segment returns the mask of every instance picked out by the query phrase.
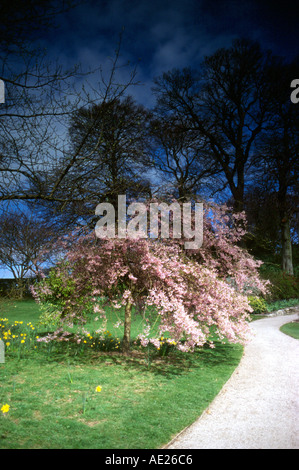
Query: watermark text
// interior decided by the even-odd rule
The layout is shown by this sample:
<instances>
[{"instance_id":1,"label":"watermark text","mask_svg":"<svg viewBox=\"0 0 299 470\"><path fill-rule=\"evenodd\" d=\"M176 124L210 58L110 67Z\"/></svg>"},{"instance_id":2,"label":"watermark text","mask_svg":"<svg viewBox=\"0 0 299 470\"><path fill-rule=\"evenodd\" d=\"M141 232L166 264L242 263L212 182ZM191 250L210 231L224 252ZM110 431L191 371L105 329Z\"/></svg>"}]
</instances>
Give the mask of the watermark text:
<instances>
[{"instance_id":1,"label":"watermark text","mask_svg":"<svg viewBox=\"0 0 299 470\"><path fill-rule=\"evenodd\" d=\"M4 80L0 80L0 103L5 103L5 85L3 81Z\"/></svg>"},{"instance_id":2,"label":"watermark text","mask_svg":"<svg viewBox=\"0 0 299 470\"><path fill-rule=\"evenodd\" d=\"M295 88L292 92L290 96L291 101L295 104L299 103L299 79L293 79L291 83L291 88Z\"/></svg>"},{"instance_id":3,"label":"watermark text","mask_svg":"<svg viewBox=\"0 0 299 470\"><path fill-rule=\"evenodd\" d=\"M148 205L138 202L134 202L126 206L126 195L118 195L118 202L117 213L112 203L101 203L96 206L95 214L102 217L96 223L95 231L97 238L115 238L117 233L117 238L150 238L154 239L160 237L166 239L170 238L179 239L183 237L185 240L184 245L186 249L198 249L202 246L203 238L203 203L194 203L192 207L191 202L180 204L177 201L170 204L153 202Z\"/></svg>"}]
</instances>

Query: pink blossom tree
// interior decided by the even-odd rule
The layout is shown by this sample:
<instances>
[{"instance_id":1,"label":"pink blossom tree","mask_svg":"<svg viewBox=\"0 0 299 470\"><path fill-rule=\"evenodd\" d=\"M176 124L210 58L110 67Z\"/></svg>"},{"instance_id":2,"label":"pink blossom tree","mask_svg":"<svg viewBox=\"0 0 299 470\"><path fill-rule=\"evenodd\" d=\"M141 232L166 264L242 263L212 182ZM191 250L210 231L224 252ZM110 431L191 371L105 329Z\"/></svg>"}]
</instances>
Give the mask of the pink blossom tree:
<instances>
[{"instance_id":1,"label":"pink blossom tree","mask_svg":"<svg viewBox=\"0 0 299 470\"><path fill-rule=\"evenodd\" d=\"M72 287L64 303L62 317L69 320L80 315L88 303L93 302L93 311L105 318L105 312L98 296L104 297L117 308L124 305L125 311L123 346L124 353L128 353L130 348L132 313L133 307L141 307L146 313L146 307L154 306L159 317L158 333L156 337L152 336L150 320L145 314L144 330L139 336L142 345L153 344L159 348L159 337L166 334L169 341L182 351L190 351L207 343L213 348L210 332L212 326L221 339L225 338L232 342L245 342L249 330L248 323L250 308L246 293L250 287L266 289L258 276L258 263L243 249L236 245L243 233L239 224L232 226L232 219L228 217L226 211L211 206L206 212L204 220L204 243L201 249L194 253L188 253L174 240L118 238L95 240L94 234L84 235L76 238L66 255L67 262L57 268L64 285ZM41 301L51 294L51 287L45 279L42 284L36 286L35 295ZM228 276L234 280L233 284L226 281Z\"/></svg>"},{"instance_id":2,"label":"pink blossom tree","mask_svg":"<svg viewBox=\"0 0 299 470\"><path fill-rule=\"evenodd\" d=\"M255 259L246 249L241 246L242 237L246 234L246 226L247 224L245 212L234 212L225 205L220 206L213 203L206 204L203 221L203 230L204 236L202 245L199 250L189 252L188 255L202 265L208 268L215 269L219 277L228 281L240 292L250 294L266 294L268 281L265 281L260 278L259 271L262 261Z\"/></svg>"}]
</instances>

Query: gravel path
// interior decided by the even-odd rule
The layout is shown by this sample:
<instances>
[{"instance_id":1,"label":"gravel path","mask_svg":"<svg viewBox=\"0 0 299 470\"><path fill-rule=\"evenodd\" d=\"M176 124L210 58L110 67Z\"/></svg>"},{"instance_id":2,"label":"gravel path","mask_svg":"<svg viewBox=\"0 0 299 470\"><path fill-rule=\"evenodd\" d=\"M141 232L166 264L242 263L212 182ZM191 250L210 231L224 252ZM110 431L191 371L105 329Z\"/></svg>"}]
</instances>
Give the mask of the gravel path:
<instances>
[{"instance_id":1,"label":"gravel path","mask_svg":"<svg viewBox=\"0 0 299 470\"><path fill-rule=\"evenodd\" d=\"M274 317L258 320L252 323L253 337L244 349L244 354L238 367L207 410L200 417L197 421L183 431L163 448L170 449L299 449L299 341L286 335L279 331L280 326L291 321L298 319L299 307L295 314Z\"/></svg>"}]
</instances>

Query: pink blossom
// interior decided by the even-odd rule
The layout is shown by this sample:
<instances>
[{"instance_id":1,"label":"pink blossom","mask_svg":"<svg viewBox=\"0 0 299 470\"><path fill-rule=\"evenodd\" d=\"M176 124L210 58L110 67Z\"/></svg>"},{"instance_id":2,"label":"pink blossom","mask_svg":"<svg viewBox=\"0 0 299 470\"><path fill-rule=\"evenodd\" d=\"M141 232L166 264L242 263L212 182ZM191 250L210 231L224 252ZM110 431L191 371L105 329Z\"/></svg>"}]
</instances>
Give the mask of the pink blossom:
<instances>
[{"instance_id":1,"label":"pink blossom","mask_svg":"<svg viewBox=\"0 0 299 470\"><path fill-rule=\"evenodd\" d=\"M144 347L150 343L159 348L159 335L168 333L181 351L190 351L205 344L215 347L209 339L210 328L214 327L221 338L226 338L232 342L245 342L248 336L248 322L251 309L246 294L255 289L265 292L266 284L259 278L258 269L261 264L238 245L244 231L236 222L245 222L243 214L231 215L225 207L210 205L205 212L204 223L204 244L198 251L188 252L184 251L180 240L124 239L103 239L95 245L92 234L83 235L75 238L67 253L68 269L58 267L65 284L70 278L75 286L70 299L73 314L80 317L89 301L97 302L94 306L94 312L105 318L105 312L93 296L101 296L117 309L129 304L137 306L141 305L147 327L138 337ZM157 338L150 338L150 317L146 317L149 306L154 306L159 317L159 326ZM40 288L36 285L35 298L44 299L52 293L44 283Z\"/></svg>"}]
</instances>

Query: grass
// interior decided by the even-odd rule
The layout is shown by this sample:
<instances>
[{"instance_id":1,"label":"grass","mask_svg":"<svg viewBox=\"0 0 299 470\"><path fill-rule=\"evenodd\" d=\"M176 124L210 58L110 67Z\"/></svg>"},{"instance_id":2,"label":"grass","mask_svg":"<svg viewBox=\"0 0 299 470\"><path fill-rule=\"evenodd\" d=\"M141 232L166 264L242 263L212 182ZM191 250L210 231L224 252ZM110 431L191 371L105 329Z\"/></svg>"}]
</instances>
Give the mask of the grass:
<instances>
[{"instance_id":1,"label":"grass","mask_svg":"<svg viewBox=\"0 0 299 470\"><path fill-rule=\"evenodd\" d=\"M294 322L290 322L283 325L282 326L280 329L282 332L296 339L299 339L299 322L298 322L292 321Z\"/></svg>"},{"instance_id":2,"label":"grass","mask_svg":"<svg viewBox=\"0 0 299 470\"><path fill-rule=\"evenodd\" d=\"M7 317L11 322L18 321L37 323L41 314L41 310L38 304L33 299L28 299L20 301L18 300L0 299L0 318ZM107 329L112 332L115 336L123 334L121 328L117 331L114 325L120 321L124 322L124 309L118 310L107 307L106 312L108 320L107 325ZM134 339L141 331L143 321L140 315L134 317L134 312L133 317L131 335ZM95 320L95 316L93 315L88 319L86 324L84 325L86 329L92 331L97 330L100 326L100 322Z\"/></svg>"},{"instance_id":3,"label":"grass","mask_svg":"<svg viewBox=\"0 0 299 470\"><path fill-rule=\"evenodd\" d=\"M6 317L12 322L16 320L19 321L29 322L29 321L33 322L37 322L41 313L39 305L33 300L31 299L19 301L20 300L12 300L3 298L2 300L0 297L0 317Z\"/></svg>"},{"instance_id":4,"label":"grass","mask_svg":"<svg viewBox=\"0 0 299 470\"><path fill-rule=\"evenodd\" d=\"M151 449L160 448L185 427L189 425L207 408L239 363L243 350L241 346L216 342L215 349L203 348L190 355L171 350L169 356L161 357L156 353L150 357L139 349L133 349L131 357L125 357L115 351L111 352L96 351L87 347L82 354L77 354L75 349L61 343L50 351L47 347L24 349L20 355L17 350L7 350L6 362L0 365L0 409L5 403L10 405L9 412L0 414L0 449ZM12 322L21 321L36 324L39 314L38 306L31 301L4 304L5 316L0 309L0 316L4 316ZM100 392L95 391L98 386L102 387Z\"/></svg>"}]
</instances>

